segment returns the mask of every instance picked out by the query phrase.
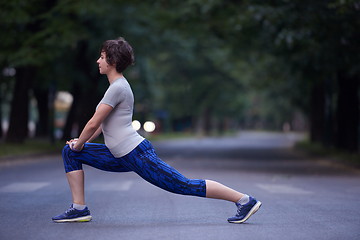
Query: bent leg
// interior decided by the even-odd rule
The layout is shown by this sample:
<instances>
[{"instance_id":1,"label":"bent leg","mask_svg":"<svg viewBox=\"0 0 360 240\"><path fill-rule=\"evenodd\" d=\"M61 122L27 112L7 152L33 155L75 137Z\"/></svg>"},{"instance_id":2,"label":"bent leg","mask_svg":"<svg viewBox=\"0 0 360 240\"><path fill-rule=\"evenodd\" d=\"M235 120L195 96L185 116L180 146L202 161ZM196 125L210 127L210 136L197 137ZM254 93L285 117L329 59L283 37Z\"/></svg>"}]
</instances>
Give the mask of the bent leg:
<instances>
[{"instance_id":1,"label":"bent leg","mask_svg":"<svg viewBox=\"0 0 360 240\"><path fill-rule=\"evenodd\" d=\"M82 165L83 163L99 169L107 171L120 172L130 171L122 165L119 159L114 158L108 149L104 144L94 144L86 143L84 149L80 152L76 152L72 151L68 145L64 146L62 153L66 175L72 195L73 203L85 205L84 184L84 172L82 169Z\"/></svg>"},{"instance_id":2,"label":"bent leg","mask_svg":"<svg viewBox=\"0 0 360 240\"><path fill-rule=\"evenodd\" d=\"M84 205L85 205L84 185L84 171L82 170L75 170L77 171L73 171L66 173L67 178L70 188L72 195L72 202L77 204Z\"/></svg>"},{"instance_id":3,"label":"bent leg","mask_svg":"<svg viewBox=\"0 0 360 240\"><path fill-rule=\"evenodd\" d=\"M103 144L90 143L86 143L82 151L78 152L73 152L67 144L63 149L62 155L64 162L65 172L69 172L78 170L82 170L82 164L85 164L101 170L115 172L126 172L130 171L123 165L121 160L113 156L107 147Z\"/></svg>"}]
</instances>

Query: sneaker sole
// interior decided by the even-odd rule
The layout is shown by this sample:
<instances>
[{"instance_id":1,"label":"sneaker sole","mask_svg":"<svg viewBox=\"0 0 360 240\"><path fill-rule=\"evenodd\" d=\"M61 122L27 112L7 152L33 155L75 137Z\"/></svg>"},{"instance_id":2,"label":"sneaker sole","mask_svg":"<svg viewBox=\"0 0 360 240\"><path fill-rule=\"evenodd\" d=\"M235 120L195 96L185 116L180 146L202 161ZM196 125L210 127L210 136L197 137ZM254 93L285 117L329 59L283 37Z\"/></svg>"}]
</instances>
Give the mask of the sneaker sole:
<instances>
[{"instance_id":1,"label":"sneaker sole","mask_svg":"<svg viewBox=\"0 0 360 240\"><path fill-rule=\"evenodd\" d=\"M237 224L245 222L247 219L258 211L262 204L260 201L257 201L257 202L245 217L246 218L241 219L243 220L233 221L227 221L230 223L239 223Z\"/></svg>"},{"instance_id":2,"label":"sneaker sole","mask_svg":"<svg viewBox=\"0 0 360 240\"><path fill-rule=\"evenodd\" d=\"M89 216L80 217L76 218L69 219L53 220L53 221L58 223L71 222L88 222L92 220L92 216L89 215Z\"/></svg>"}]
</instances>

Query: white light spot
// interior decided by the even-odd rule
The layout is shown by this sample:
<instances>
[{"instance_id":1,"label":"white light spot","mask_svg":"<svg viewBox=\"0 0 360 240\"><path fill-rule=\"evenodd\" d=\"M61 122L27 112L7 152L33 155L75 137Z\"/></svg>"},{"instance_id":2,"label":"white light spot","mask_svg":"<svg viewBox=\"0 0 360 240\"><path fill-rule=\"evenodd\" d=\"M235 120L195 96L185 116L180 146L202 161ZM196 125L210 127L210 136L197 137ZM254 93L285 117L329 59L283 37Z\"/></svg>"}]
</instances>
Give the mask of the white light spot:
<instances>
[{"instance_id":1,"label":"white light spot","mask_svg":"<svg viewBox=\"0 0 360 240\"><path fill-rule=\"evenodd\" d=\"M138 120L134 120L132 123L132 127L137 131L141 128L141 124Z\"/></svg>"},{"instance_id":2,"label":"white light spot","mask_svg":"<svg viewBox=\"0 0 360 240\"><path fill-rule=\"evenodd\" d=\"M146 132L150 132L149 133L154 131L156 127L155 128L155 123L151 121L148 121L144 123L144 129Z\"/></svg>"}]
</instances>

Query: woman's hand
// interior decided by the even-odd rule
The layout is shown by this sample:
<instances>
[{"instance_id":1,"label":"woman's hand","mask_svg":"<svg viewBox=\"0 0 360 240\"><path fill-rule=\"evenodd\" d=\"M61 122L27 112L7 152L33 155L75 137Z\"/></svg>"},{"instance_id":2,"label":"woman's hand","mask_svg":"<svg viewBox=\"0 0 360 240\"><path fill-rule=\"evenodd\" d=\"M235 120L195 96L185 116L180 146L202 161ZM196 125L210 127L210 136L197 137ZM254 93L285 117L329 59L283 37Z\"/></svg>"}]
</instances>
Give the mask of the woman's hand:
<instances>
[{"instance_id":1,"label":"woman's hand","mask_svg":"<svg viewBox=\"0 0 360 240\"><path fill-rule=\"evenodd\" d=\"M66 142L66 144L68 144L71 150L75 152L79 152L83 149L84 145L83 144L80 146L77 145L79 144L76 144L78 140L78 138L73 138L75 139L72 139Z\"/></svg>"}]
</instances>

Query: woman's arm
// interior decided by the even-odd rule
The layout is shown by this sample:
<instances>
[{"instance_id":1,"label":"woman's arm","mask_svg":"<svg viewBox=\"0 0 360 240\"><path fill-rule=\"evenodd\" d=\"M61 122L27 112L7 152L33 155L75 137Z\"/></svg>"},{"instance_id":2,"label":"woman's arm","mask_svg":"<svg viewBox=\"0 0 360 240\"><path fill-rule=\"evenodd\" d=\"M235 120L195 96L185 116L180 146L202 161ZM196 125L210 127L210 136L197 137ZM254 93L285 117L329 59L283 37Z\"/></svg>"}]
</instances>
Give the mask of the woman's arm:
<instances>
[{"instance_id":1,"label":"woman's arm","mask_svg":"<svg viewBox=\"0 0 360 240\"><path fill-rule=\"evenodd\" d=\"M101 125L101 124L106 118L113 109L112 107L106 104L100 104L93 116L87 123L81 133L78 139L72 147L70 143L70 145L71 149L75 151L81 151L83 147L84 143L85 143L92 138L92 137L97 131Z\"/></svg>"},{"instance_id":2,"label":"woman's arm","mask_svg":"<svg viewBox=\"0 0 360 240\"><path fill-rule=\"evenodd\" d=\"M90 138L87 142L91 142L95 139L102 133L102 129L101 124L99 127L95 132Z\"/></svg>"}]
</instances>

